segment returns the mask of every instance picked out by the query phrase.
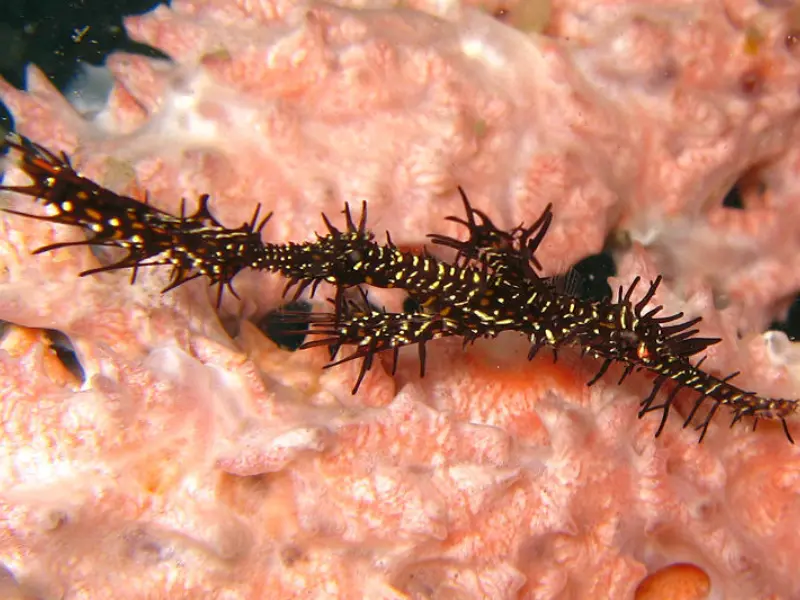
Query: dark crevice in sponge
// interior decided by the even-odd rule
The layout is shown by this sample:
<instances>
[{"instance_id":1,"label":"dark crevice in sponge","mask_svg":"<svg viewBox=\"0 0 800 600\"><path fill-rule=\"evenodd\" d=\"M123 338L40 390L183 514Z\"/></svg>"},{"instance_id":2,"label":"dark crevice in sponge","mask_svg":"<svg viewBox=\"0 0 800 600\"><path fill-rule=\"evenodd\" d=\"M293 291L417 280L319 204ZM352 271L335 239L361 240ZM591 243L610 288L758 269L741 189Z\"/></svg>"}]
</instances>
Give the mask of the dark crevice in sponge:
<instances>
[{"instance_id":1,"label":"dark crevice in sponge","mask_svg":"<svg viewBox=\"0 0 800 600\"><path fill-rule=\"evenodd\" d=\"M294 301L285 304L278 308L267 313L256 322L256 326L271 340L280 347L290 351L295 351L301 346L305 339L306 335L307 324L297 317L297 313L311 313L311 304L305 301Z\"/></svg>"}]
</instances>

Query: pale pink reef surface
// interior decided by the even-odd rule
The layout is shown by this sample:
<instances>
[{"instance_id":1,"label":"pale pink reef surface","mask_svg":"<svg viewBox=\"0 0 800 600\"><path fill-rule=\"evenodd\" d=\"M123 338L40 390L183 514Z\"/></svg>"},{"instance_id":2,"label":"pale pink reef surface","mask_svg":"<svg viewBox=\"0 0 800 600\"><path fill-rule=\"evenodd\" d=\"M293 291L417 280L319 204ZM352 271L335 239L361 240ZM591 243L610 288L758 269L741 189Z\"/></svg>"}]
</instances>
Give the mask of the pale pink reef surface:
<instances>
[{"instance_id":1,"label":"pale pink reef surface","mask_svg":"<svg viewBox=\"0 0 800 600\"><path fill-rule=\"evenodd\" d=\"M676 413L656 441L657 414L635 417L651 379L639 374L617 387L614 372L591 389L584 385L599 365L570 352L526 362L526 340L508 334L462 352L458 339L429 345L427 376L420 380L412 350L393 378L378 364L355 397L349 393L359 364L323 370L325 351L281 351L248 320L280 305L281 278L251 271L234 281L243 302L227 296L219 318L200 280L161 296L166 273L153 270L130 287L126 272L76 277L109 257L83 248L33 256L30 250L55 240L80 240L84 232L6 214L0 217L0 318L15 324L0 350L0 590L5 598L299 598L641 598L800 598L800 452L772 424L728 429L724 414L713 423L703 444ZM557 219L539 255L548 273L557 273L615 238L620 275L613 285L666 275L656 303L703 319L702 334L723 337L704 365L723 374L741 368L740 385L774 396L800 397L800 349L781 333L762 333L800 288L800 10L781 0L522 1L467 7L448 2L359 2L357 7L275 0L181 0L126 22L131 36L163 50L172 62L118 54L107 62L116 82L107 107L91 121L78 114L35 68L30 68L26 93L0 83L19 130L49 148L68 151L84 174L113 189L177 212L182 199L209 192L216 216L236 227L261 203L276 214L263 235L269 240L304 240L322 228L321 210L336 218L344 202L369 201L370 226L404 246L420 247L429 232L457 233L444 216L461 213L457 184L502 227L531 221L552 201ZM57 360L38 329L58 329L70 339L87 377L82 385ZM740 180L745 210L723 208L722 197ZM0 203L29 212L32 201L6 193ZM25 177L9 165L6 181L22 183Z\"/></svg>"}]
</instances>

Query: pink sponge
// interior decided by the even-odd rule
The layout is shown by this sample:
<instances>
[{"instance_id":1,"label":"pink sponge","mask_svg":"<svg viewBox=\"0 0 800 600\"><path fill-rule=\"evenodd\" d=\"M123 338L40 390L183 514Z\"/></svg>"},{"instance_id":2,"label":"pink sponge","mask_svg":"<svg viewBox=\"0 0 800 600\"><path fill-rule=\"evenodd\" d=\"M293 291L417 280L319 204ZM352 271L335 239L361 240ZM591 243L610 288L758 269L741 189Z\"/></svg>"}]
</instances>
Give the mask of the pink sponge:
<instances>
[{"instance_id":1,"label":"pink sponge","mask_svg":"<svg viewBox=\"0 0 800 600\"><path fill-rule=\"evenodd\" d=\"M77 273L108 261L82 248L31 256L30 249L82 237L76 229L5 215L0 220L0 319L16 324L0 355L0 481L0 588L46 597L393 598L646 598L660 584L665 597L798 597L799 450L786 443L779 428L728 429L716 421L702 445L673 418L657 441L658 417L636 419L638 404L653 384L643 376L585 386L599 365L566 352L554 366L545 355L528 364L526 343L508 334L463 353L457 340L430 344L426 378L403 357L396 378L375 367L354 397L349 394L358 364L322 370L328 359L323 349L293 354L278 348L247 320L281 305L282 279L258 272L241 273L219 316L199 279L163 296L164 272L142 272L134 287L119 272L78 279ZM231 228L249 219L258 202L277 214L264 232L266 241L308 240L345 202L369 201L372 227L404 247L420 247L430 232L458 235L443 217L459 213L458 185L503 228L532 222L551 201L556 219L537 256L552 275L615 239L619 272L613 286L665 275L658 300L668 311L703 317L702 335L724 338L703 365L719 373L742 369L741 384L773 396L800 397L797 351L784 335L761 333L800 288L797 254L800 90L797 11L777 2L554 3L543 34L515 28L478 10L446 3L357 9L316 4L184 0L128 21L130 35L166 51L171 62L119 54L108 61L115 83L107 108L88 122L31 66L25 93L0 81L0 93L22 133L55 150L67 150L84 176L172 213L207 192L215 215ZM83 383L56 367L45 338L20 327L57 329L68 335L83 369ZM739 181L745 209L723 208L722 197ZM31 199L6 194L3 205L28 212ZM519 26L522 6L507 5L503 19ZM9 168L5 184L25 185L24 174Z\"/></svg>"}]
</instances>

